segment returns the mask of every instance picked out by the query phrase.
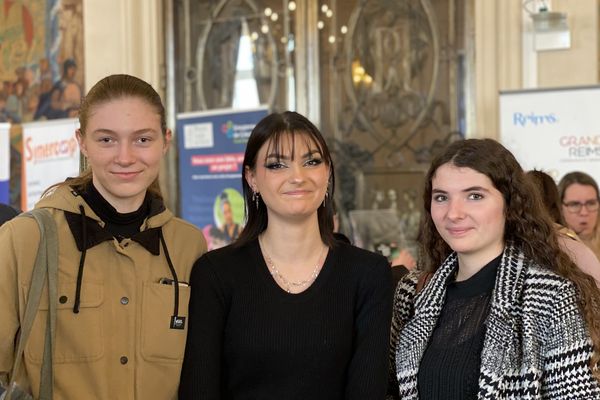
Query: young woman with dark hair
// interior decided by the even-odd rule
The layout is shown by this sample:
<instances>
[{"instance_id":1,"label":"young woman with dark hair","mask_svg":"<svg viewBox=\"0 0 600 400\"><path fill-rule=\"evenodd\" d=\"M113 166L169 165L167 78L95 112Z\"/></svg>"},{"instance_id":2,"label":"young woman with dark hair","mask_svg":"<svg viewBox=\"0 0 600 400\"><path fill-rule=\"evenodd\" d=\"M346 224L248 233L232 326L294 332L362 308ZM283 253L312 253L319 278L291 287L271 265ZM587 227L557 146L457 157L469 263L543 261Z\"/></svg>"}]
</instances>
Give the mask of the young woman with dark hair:
<instances>
[{"instance_id":1,"label":"young woman with dark hair","mask_svg":"<svg viewBox=\"0 0 600 400\"><path fill-rule=\"evenodd\" d=\"M390 398L409 399L600 399L599 371L600 329L598 319L600 294L592 278L580 271L559 247L555 229L536 192L512 154L499 143L490 139L471 139L453 143L434 160L426 176L423 217L420 235L420 259L424 272L409 273L401 282L396 290L392 328L392 365Z\"/></svg>"},{"instance_id":2,"label":"young woman with dark hair","mask_svg":"<svg viewBox=\"0 0 600 400\"><path fill-rule=\"evenodd\" d=\"M333 217L334 173L332 160L324 139L317 128L306 118L296 112L273 113L258 123L249 138L243 164L247 223L234 245L207 253L195 265L191 279L190 325L179 394L179 399L312 399L383 399L385 395L392 293L390 268L385 258L333 239Z\"/></svg>"},{"instance_id":3,"label":"young woman with dark hair","mask_svg":"<svg viewBox=\"0 0 600 400\"><path fill-rule=\"evenodd\" d=\"M159 95L147 82L129 75L111 75L97 82L83 100L79 112L80 127L76 133L81 151L87 158L90 168L81 175L50 188L36 206L50 211L57 225L59 252L57 310L53 362L54 399L171 399L176 397L186 338L185 321L190 290L187 284L193 263L207 249L202 233L194 226L177 218L165 207L158 183L160 163L171 141L171 132L166 126L165 112ZM0 380L8 380L14 357L16 339L19 335L40 237L38 226L32 218L17 217L0 227ZM15 371L18 384L25 390L30 389L34 398L39 398L40 378L49 301L46 297L40 304L23 359L24 371Z\"/></svg>"}]
</instances>

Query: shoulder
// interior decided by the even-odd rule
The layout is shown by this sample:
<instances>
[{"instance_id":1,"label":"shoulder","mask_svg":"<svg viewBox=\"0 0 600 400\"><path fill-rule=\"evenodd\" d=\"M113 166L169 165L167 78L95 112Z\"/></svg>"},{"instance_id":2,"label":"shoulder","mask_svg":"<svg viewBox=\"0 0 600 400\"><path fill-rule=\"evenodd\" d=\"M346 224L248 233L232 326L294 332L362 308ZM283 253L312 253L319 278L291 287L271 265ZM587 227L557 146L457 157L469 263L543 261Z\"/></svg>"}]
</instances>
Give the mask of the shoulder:
<instances>
[{"instance_id":1,"label":"shoulder","mask_svg":"<svg viewBox=\"0 0 600 400\"><path fill-rule=\"evenodd\" d=\"M395 290L394 297L394 308L399 309L413 303L416 295L416 286L419 278L423 272L418 270L412 270L401 279L398 283Z\"/></svg>"},{"instance_id":2,"label":"shoulder","mask_svg":"<svg viewBox=\"0 0 600 400\"><path fill-rule=\"evenodd\" d=\"M194 263L191 280L193 282L200 280L216 280L222 283L237 281L241 279L253 270L250 266L256 260L252 247L252 243L239 247L230 245L217 249L209 251L204 254Z\"/></svg>"},{"instance_id":3,"label":"shoulder","mask_svg":"<svg viewBox=\"0 0 600 400\"><path fill-rule=\"evenodd\" d=\"M195 237L200 237L204 238L201 230L196 226L189 222L178 217L174 217L168 221L165 225L173 228L177 230L177 235L192 235Z\"/></svg>"},{"instance_id":4,"label":"shoulder","mask_svg":"<svg viewBox=\"0 0 600 400\"><path fill-rule=\"evenodd\" d=\"M363 270L368 270L372 271L373 268L390 270L389 261L381 255L355 246L338 241L332 250L343 264L352 267Z\"/></svg>"},{"instance_id":5,"label":"shoulder","mask_svg":"<svg viewBox=\"0 0 600 400\"><path fill-rule=\"evenodd\" d=\"M555 317L566 312L578 312L577 299L577 291L574 283L549 269L532 263L526 268L522 293L521 297L523 302L523 312L537 315L541 318Z\"/></svg>"},{"instance_id":6,"label":"shoulder","mask_svg":"<svg viewBox=\"0 0 600 400\"><path fill-rule=\"evenodd\" d=\"M234 272L245 269L248 264L254 262L253 242L242 246L227 245L221 248L209 251L199 258L195 265L195 268L202 267L214 268L216 270L223 273Z\"/></svg>"}]
</instances>

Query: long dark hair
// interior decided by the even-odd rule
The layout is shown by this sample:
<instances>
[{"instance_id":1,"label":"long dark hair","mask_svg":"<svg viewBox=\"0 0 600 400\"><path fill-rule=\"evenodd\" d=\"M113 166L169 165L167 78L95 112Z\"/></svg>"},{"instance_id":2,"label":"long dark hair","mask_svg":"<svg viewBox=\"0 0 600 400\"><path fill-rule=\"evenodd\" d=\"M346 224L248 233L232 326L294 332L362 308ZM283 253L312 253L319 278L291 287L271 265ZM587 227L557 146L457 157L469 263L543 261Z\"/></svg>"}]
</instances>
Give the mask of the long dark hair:
<instances>
[{"instance_id":1,"label":"long dark hair","mask_svg":"<svg viewBox=\"0 0 600 400\"><path fill-rule=\"evenodd\" d=\"M325 140L318 128L305 117L298 113L290 111L280 113L273 113L262 119L254 128L247 143L243 164L243 172L247 169L256 170L257 156L263 145L268 144L269 148L280 149L283 135L292 135L292 140L297 135L307 134L309 139L315 144L330 172L330 178L327 191L328 195L324 203L324 207L319 207L317 212L321 238L324 243L330 246L334 246L335 240L333 234L333 201L335 181L333 162ZM263 201L259 200L257 209L253 196L253 191L246 180L244 172L242 179L242 183L245 200L245 214L246 224L234 245L239 246L243 245L255 239L267 228L268 220L267 208Z\"/></svg>"},{"instance_id":2,"label":"long dark hair","mask_svg":"<svg viewBox=\"0 0 600 400\"><path fill-rule=\"evenodd\" d=\"M561 201L557 186L553 178L545 172L538 170L531 170L526 173L526 175L533 183L541 197L542 201L551 217L554 222L564 226L566 226L561 210Z\"/></svg>"},{"instance_id":3,"label":"long dark hair","mask_svg":"<svg viewBox=\"0 0 600 400\"><path fill-rule=\"evenodd\" d=\"M493 139L469 139L455 142L448 146L443 153L434 159L426 176L424 196L424 213L421 224L420 237L420 254L424 269L431 271L435 271L452 251L437 231L431 216L432 179L440 166L448 163L454 166L470 168L487 176L492 182L494 186L503 196L505 203L505 221L504 242L510 241L520 248L527 257L543 268L551 270L574 283L577 289L579 307L586 321L589 333L594 343L594 353L589 366L596 367L600 359L600 325L597 320L600 310L600 294L593 278L582 272L559 246L555 227L531 181L527 179L520 165L511 152ZM600 371L596 369L594 374L600 380Z\"/></svg>"}]
</instances>

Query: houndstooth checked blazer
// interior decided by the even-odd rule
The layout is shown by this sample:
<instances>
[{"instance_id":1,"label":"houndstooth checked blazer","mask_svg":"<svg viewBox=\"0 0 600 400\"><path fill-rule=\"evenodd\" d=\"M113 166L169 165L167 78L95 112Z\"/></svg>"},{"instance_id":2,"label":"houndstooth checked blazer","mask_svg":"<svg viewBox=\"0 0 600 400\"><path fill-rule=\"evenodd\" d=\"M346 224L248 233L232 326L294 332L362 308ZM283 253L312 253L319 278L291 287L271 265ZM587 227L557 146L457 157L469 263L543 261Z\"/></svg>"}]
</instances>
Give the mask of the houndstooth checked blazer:
<instances>
[{"instance_id":1,"label":"houndstooth checked blazer","mask_svg":"<svg viewBox=\"0 0 600 400\"><path fill-rule=\"evenodd\" d=\"M576 302L576 291L572 283L526 259L518 248L507 245L499 266L489 315L487 321L487 329L481 356L478 399L562 399L566 400L585 399L600 399L600 384L593 376L588 365L592 350L592 344ZM418 399L417 376L420 362L443 306L446 292L446 283L452 276L458 265L456 253L448 257L421 292L415 297L418 272L407 275L399 284L395 295L391 337L391 389L387 399Z\"/></svg>"}]
</instances>

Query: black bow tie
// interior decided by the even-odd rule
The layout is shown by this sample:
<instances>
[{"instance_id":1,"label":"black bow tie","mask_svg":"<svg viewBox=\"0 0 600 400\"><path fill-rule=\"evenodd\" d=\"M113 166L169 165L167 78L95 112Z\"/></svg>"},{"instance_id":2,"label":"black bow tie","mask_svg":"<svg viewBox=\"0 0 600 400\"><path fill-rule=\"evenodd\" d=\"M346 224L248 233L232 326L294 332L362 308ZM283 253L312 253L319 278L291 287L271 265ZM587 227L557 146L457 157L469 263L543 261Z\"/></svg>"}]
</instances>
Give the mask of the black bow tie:
<instances>
[{"instance_id":1,"label":"black bow tie","mask_svg":"<svg viewBox=\"0 0 600 400\"><path fill-rule=\"evenodd\" d=\"M113 235L101 226L97 221L86 216L86 222L85 226L86 232L86 250L91 248L105 241L113 240ZM138 232L130 238L141 245L152 254L156 256L160 255L160 234L161 228L157 227ZM83 241L82 220L83 216L81 214L65 211L65 216L79 251L83 251Z\"/></svg>"}]
</instances>

